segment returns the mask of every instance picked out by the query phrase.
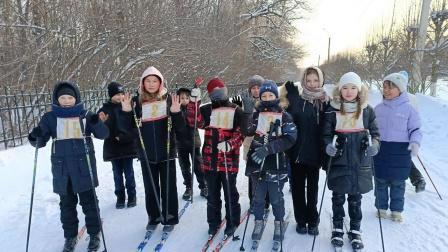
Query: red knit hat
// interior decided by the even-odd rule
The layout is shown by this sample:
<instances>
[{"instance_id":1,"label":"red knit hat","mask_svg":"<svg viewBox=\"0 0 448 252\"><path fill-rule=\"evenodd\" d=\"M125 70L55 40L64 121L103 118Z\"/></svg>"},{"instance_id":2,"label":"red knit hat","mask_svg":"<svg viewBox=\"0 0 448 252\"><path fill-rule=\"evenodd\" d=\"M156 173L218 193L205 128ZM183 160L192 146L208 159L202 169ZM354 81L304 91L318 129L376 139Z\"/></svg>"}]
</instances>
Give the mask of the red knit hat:
<instances>
[{"instance_id":1,"label":"red knit hat","mask_svg":"<svg viewBox=\"0 0 448 252\"><path fill-rule=\"evenodd\" d=\"M216 88L224 88L225 86L224 81L217 77L210 80L207 85L207 89L208 93L210 93Z\"/></svg>"}]
</instances>

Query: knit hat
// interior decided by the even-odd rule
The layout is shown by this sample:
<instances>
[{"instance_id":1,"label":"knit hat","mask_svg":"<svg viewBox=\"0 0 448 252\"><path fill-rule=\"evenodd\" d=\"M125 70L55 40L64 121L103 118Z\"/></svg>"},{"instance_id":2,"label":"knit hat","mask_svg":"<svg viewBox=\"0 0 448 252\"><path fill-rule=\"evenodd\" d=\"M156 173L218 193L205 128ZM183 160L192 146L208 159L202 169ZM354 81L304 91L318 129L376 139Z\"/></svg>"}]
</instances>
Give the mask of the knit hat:
<instances>
[{"instance_id":1,"label":"knit hat","mask_svg":"<svg viewBox=\"0 0 448 252\"><path fill-rule=\"evenodd\" d=\"M360 76L357 74L353 72L348 72L341 76L340 81L339 79L338 86L339 90L341 90L343 86L350 84L351 84L355 85L358 89L360 91L362 86L362 82Z\"/></svg>"},{"instance_id":2,"label":"knit hat","mask_svg":"<svg viewBox=\"0 0 448 252\"><path fill-rule=\"evenodd\" d=\"M217 77L210 80L207 85L207 89L208 93L210 93L216 88L224 88L225 86L224 81Z\"/></svg>"},{"instance_id":3,"label":"knit hat","mask_svg":"<svg viewBox=\"0 0 448 252\"><path fill-rule=\"evenodd\" d=\"M264 82L264 78L258 75L253 75L250 79L249 77L248 86L248 88L249 92L252 88L252 87L256 86L260 87L263 83Z\"/></svg>"},{"instance_id":4,"label":"knit hat","mask_svg":"<svg viewBox=\"0 0 448 252\"><path fill-rule=\"evenodd\" d=\"M185 93L189 95L191 94L191 90L187 88L183 87L181 88L179 88L176 93L178 95L182 94L180 93Z\"/></svg>"},{"instance_id":5,"label":"knit hat","mask_svg":"<svg viewBox=\"0 0 448 252\"><path fill-rule=\"evenodd\" d=\"M57 91L57 96L56 94L57 100L60 96L65 95L69 95L76 98L75 92L72 88L68 86L65 86L61 88Z\"/></svg>"},{"instance_id":6,"label":"knit hat","mask_svg":"<svg viewBox=\"0 0 448 252\"><path fill-rule=\"evenodd\" d=\"M401 71L401 72L389 74L383 79L383 83L385 81L389 81L396 85L400 91L401 92L405 92L407 91L408 75L406 71Z\"/></svg>"},{"instance_id":7,"label":"knit hat","mask_svg":"<svg viewBox=\"0 0 448 252\"><path fill-rule=\"evenodd\" d=\"M108 94L110 98L111 98L117 94L122 93L124 93L124 89L122 85L120 83L113 81L109 83L107 88L108 90Z\"/></svg>"},{"instance_id":8,"label":"knit hat","mask_svg":"<svg viewBox=\"0 0 448 252\"><path fill-rule=\"evenodd\" d=\"M277 98L279 97L278 90L278 88L275 82L271 80L265 80L261 86L260 89L260 98L264 92L272 92L276 97Z\"/></svg>"}]
</instances>

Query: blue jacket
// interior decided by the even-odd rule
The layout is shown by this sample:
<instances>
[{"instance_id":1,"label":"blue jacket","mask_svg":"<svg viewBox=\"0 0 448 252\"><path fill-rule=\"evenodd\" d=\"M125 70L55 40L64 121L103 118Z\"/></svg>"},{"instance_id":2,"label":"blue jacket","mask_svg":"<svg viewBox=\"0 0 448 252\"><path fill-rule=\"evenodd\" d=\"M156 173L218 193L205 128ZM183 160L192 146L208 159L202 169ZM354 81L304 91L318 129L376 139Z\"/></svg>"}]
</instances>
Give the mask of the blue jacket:
<instances>
[{"instance_id":1,"label":"blue jacket","mask_svg":"<svg viewBox=\"0 0 448 252\"><path fill-rule=\"evenodd\" d=\"M92 133L96 138L103 139L108 136L109 131L105 124L99 120L94 124L90 122L93 113L89 111L84 110L79 90L76 85L68 82L60 82L55 87L53 94L53 110L44 114L38 125L42 133L42 137L36 138L31 133L28 137L32 146L36 146L40 148L45 146L51 137L53 140L52 144L51 159L53 179L53 188L54 192L63 195L67 194L67 186L70 179L75 194L93 189L92 185L84 141L84 138L57 139L57 130L58 118L79 118L80 125L85 125L85 132L87 145L93 177L94 187L98 186L98 181L96 167L96 162L94 148L91 137ZM64 86L72 88L75 92L77 100L75 106L68 108L63 108L59 106L56 98L57 91Z\"/></svg>"},{"instance_id":2,"label":"blue jacket","mask_svg":"<svg viewBox=\"0 0 448 252\"><path fill-rule=\"evenodd\" d=\"M374 157L375 175L377 178L391 180L405 180L409 177L411 168L411 157L407 142L391 142L381 141L381 149L378 154L378 155Z\"/></svg>"}]
</instances>

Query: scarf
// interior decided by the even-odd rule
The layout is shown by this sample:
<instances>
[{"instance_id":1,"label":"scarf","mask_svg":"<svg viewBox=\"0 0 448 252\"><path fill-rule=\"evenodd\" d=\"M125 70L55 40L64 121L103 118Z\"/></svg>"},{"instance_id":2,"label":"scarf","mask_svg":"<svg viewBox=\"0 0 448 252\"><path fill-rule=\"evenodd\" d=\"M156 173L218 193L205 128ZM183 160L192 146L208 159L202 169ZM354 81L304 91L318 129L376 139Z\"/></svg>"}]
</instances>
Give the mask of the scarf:
<instances>
[{"instance_id":1,"label":"scarf","mask_svg":"<svg viewBox=\"0 0 448 252\"><path fill-rule=\"evenodd\" d=\"M56 116L57 117L64 118L75 117L79 117L83 111L84 110L84 106L82 102L70 107L63 107L53 104L52 105L52 111Z\"/></svg>"},{"instance_id":2,"label":"scarf","mask_svg":"<svg viewBox=\"0 0 448 252\"><path fill-rule=\"evenodd\" d=\"M329 98L326 94L325 90L321 87L312 90L307 87L306 84L302 82L302 86L303 90L302 95L301 95L303 99L313 104L313 106L314 106L320 110L324 109L323 108L323 103L328 102Z\"/></svg>"}]
</instances>

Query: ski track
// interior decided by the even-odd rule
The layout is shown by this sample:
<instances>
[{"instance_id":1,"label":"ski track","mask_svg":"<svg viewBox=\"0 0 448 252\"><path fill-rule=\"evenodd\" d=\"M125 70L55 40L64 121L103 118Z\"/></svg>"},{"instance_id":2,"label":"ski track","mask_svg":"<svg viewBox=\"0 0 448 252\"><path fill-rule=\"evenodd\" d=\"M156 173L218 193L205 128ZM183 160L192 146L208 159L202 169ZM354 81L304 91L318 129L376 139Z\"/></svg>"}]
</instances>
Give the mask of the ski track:
<instances>
[{"instance_id":1,"label":"ski track","mask_svg":"<svg viewBox=\"0 0 448 252\"><path fill-rule=\"evenodd\" d=\"M426 179L426 191L416 194L412 185L407 180L405 199L404 222L399 224L387 219L382 220L386 251L448 251L448 171L445 166L448 162L448 130L446 130L448 109L448 102L440 99L417 95L423 126L424 138L420 156L444 200L439 199L431 183L418 160L414 158L415 163ZM0 169L2 173L0 180L0 234L1 251L21 251L25 249L34 155L34 147L25 145L0 152ZM135 177L137 185L137 207L129 209L116 210L112 169L110 163L102 162L102 141L94 140L100 184L97 190L108 251L135 251L138 245L144 237L147 218L144 200L144 191L140 163L134 160ZM39 151L30 244L30 251L60 251L64 242L63 234L59 218L59 197L52 192L52 179L50 167L50 144ZM164 246L163 251L198 251L207 240L206 200L200 197L195 180L194 203L187 210ZM363 216L362 228L365 247L364 251L382 251L379 224L375 214L373 190L363 196L362 204ZM320 233L316 238L315 251L331 251L330 239L331 233L331 192L327 188L324 200L321 218ZM290 224L285 232L284 251L311 251L313 235L298 235L295 231L294 214L290 215ZM247 196L247 179L244 175L244 162L241 158L241 170L238 175L238 184L242 213L250 206ZM272 243L274 217L271 211L258 251L270 251ZM162 231L159 226L143 251L152 251L160 239ZM180 198L185 189L179 168L177 174L177 186L179 198L179 209L186 203ZM253 216L250 217L244 246L247 252L251 245L251 235L253 227ZM291 194L287 183L284 189L286 212L292 208ZM222 251L238 251L242 241L229 241ZM88 243L88 236L86 232L79 242L75 251L85 251ZM84 217L81 207L78 205L79 229L84 225ZM319 203L326 174L321 170L319 199ZM345 234L343 251L352 251L348 239ZM222 228L211 247L215 247L224 234ZM378 103L378 92L371 92L371 101ZM245 222L235 232L242 238Z\"/></svg>"}]
</instances>

